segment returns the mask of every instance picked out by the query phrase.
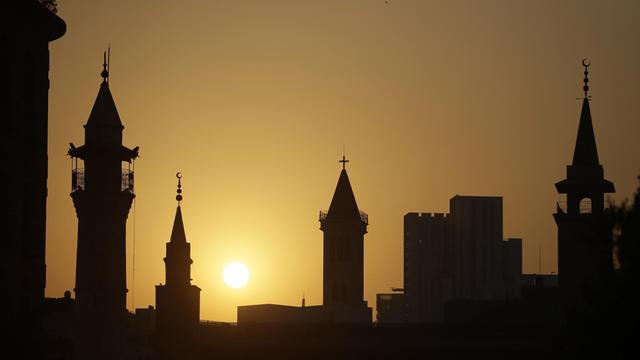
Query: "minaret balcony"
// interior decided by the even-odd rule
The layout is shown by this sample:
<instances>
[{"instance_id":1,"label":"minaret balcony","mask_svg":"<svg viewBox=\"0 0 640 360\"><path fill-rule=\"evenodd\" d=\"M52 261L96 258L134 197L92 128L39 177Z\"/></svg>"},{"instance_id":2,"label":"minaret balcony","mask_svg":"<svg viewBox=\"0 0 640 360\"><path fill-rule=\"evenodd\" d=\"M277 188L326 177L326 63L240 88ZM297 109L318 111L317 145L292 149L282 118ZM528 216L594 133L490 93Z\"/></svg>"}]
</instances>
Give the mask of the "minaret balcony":
<instances>
[{"instance_id":1,"label":"minaret balcony","mask_svg":"<svg viewBox=\"0 0 640 360\"><path fill-rule=\"evenodd\" d=\"M129 169L122 169L121 182L121 191L125 191L128 190L128 191L133 192L134 188L134 171Z\"/></svg>"},{"instance_id":2,"label":"minaret balcony","mask_svg":"<svg viewBox=\"0 0 640 360\"><path fill-rule=\"evenodd\" d=\"M592 213L592 204L591 199L587 198L583 198L579 203L577 207L578 214L582 215L587 214L587 215ZM568 203L567 199L563 195L556 203L556 209L557 213L568 214L569 212L568 207Z\"/></svg>"},{"instance_id":3,"label":"minaret balcony","mask_svg":"<svg viewBox=\"0 0 640 360\"><path fill-rule=\"evenodd\" d=\"M85 168L77 168L72 170L71 183L72 181L71 188L72 192L85 189ZM121 178L121 191L128 191L133 192L134 188L134 171L127 169L122 169Z\"/></svg>"},{"instance_id":4,"label":"minaret balcony","mask_svg":"<svg viewBox=\"0 0 640 360\"><path fill-rule=\"evenodd\" d=\"M72 177L71 191L73 192L79 190L83 190L85 186L85 183L84 168L77 168L72 170L72 174L71 179Z\"/></svg>"},{"instance_id":5,"label":"minaret balcony","mask_svg":"<svg viewBox=\"0 0 640 360\"><path fill-rule=\"evenodd\" d=\"M366 225L368 225L368 214L364 212L359 210L360 220ZM327 219L328 211L320 211L319 216L319 221L321 222Z\"/></svg>"}]
</instances>

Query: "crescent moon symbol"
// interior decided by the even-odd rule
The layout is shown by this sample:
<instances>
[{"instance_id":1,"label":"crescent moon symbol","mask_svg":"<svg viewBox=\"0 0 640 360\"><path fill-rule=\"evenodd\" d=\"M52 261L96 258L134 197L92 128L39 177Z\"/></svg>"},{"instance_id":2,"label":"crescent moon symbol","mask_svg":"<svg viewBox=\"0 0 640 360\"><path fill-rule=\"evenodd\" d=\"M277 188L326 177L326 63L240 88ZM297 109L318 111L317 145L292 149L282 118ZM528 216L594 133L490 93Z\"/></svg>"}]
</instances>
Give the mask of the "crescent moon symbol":
<instances>
[{"instance_id":1,"label":"crescent moon symbol","mask_svg":"<svg viewBox=\"0 0 640 360\"><path fill-rule=\"evenodd\" d=\"M590 61L587 60L587 58L584 58L582 61L582 65L585 67L589 67L590 65Z\"/></svg>"},{"instance_id":2,"label":"crescent moon symbol","mask_svg":"<svg viewBox=\"0 0 640 360\"><path fill-rule=\"evenodd\" d=\"M177 172L176 175L177 178L180 179L182 178L182 173L181 172Z\"/></svg>"}]
</instances>

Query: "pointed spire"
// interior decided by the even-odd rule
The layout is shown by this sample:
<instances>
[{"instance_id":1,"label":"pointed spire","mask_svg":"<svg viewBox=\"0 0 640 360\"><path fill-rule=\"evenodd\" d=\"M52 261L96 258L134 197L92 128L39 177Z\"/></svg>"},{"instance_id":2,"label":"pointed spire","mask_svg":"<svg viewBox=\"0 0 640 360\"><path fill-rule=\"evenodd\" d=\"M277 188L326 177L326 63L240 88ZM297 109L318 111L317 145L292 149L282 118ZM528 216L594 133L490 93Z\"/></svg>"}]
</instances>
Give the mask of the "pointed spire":
<instances>
[{"instance_id":1,"label":"pointed spire","mask_svg":"<svg viewBox=\"0 0 640 360\"><path fill-rule=\"evenodd\" d=\"M114 101L108 86L109 71L108 70L107 52L104 53L103 69L101 74L103 81L100 87L99 92L94 103L91 113L87 122L87 126L104 126L124 128L121 121Z\"/></svg>"},{"instance_id":2,"label":"pointed spire","mask_svg":"<svg viewBox=\"0 0 640 360\"><path fill-rule=\"evenodd\" d=\"M347 172L344 166L347 161L343 155L343 160L339 161L343 164L343 166L327 215L327 219L360 219L359 211L351 185L348 176Z\"/></svg>"},{"instance_id":3,"label":"pointed spire","mask_svg":"<svg viewBox=\"0 0 640 360\"><path fill-rule=\"evenodd\" d=\"M180 206L177 206L176 212L173 226L170 241L172 244L177 242L182 243L186 243L186 238Z\"/></svg>"},{"instance_id":4,"label":"pointed spire","mask_svg":"<svg viewBox=\"0 0 640 360\"><path fill-rule=\"evenodd\" d=\"M180 204L182 200L182 196L181 181L182 175L179 171L176 175L178 179L178 185L176 199L178 203L172 231L170 241L172 244L177 242L182 243L186 243L186 238L182 216L181 212L181 208Z\"/></svg>"},{"instance_id":5,"label":"pointed spire","mask_svg":"<svg viewBox=\"0 0 640 360\"><path fill-rule=\"evenodd\" d=\"M573 159L572 166L579 166L586 165L591 166L599 166L599 160L590 110L589 102L586 97L583 101L582 108Z\"/></svg>"},{"instance_id":6,"label":"pointed spire","mask_svg":"<svg viewBox=\"0 0 640 360\"><path fill-rule=\"evenodd\" d=\"M584 75L585 75L583 88L584 94L579 126L574 153L572 165L575 166L598 166L599 162L590 109L588 92L589 90L588 68L590 65L585 58L582 62L584 69Z\"/></svg>"}]
</instances>

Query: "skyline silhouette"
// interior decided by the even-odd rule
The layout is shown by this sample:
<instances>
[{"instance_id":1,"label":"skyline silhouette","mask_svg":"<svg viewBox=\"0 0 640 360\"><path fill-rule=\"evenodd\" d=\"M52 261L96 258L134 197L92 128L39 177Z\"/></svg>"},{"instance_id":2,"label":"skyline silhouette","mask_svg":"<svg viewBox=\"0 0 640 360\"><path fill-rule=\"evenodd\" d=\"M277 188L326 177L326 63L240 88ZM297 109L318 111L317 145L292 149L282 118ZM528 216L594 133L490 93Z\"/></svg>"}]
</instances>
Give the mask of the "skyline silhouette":
<instances>
[{"instance_id":1,"label":"skyline silhouette","mask_svg":"<svg viewBox=\"0 0 640 360\"><path fill-rule=\"evenodd\" d=\"M376 219L365 243L365 298L372 306L376 295L402 283L402 215L422 209L444 213L449 198L457 194L503 196L505 204L505 237L523 237L525 273L538 272L538 245L542 244L542 272L557 272L553 212L556 196L552 184L563 176L562 167L570 162L580 104L579 73L575 64L586 54L594 61L592 80L594 125L602 163L619 190L613 199L630 198L635 187L637 144L628 139L639 132L631 109L639 73L631 64L638 54L637 45L623 45L624 36L636 28L625 14L614 28L602 25L603 33L596 33L584 17L597 17L606 25L620 13L637 14L635 3L598 13L593 4L557 6L548 21L557 27L565 17L581 14L565 37L533 36L517 25L513 32L531 40L532 49L524 51L513 39L493 34L521 17L529 25L539 10L525 5L526 10L491 15L495 25L466 27L453 16L455 8L396 1L380 9L366 3L309 5L275 2L271 11L257 4L241 17L241 8L231 5L192 15L192 2L177 9L161 3L150 9L138 4L127 13L117 1L107 9L86 8L67 0L58 11L73 31L51 45L50 162L47 233L47 296L61 297L64 290L73 289L75 222L68 197L68 159L62 155L68 141L78 139L93 99L100 56L108 40L113 44L112 65L113 95L127 128L125 143L141 144L145 156L137 162L136 203L128 224L127 284L132 289L132 240L136 239L135 306L129 292L127 307L153 305L153 285L163 281L162 257L171 219L165 211L173 200L165 194L177 167L190 174L189 235L195 249L193 279L202 289L202 319L234 321L236 305L266 302L297 304L303 290L309 303L321 303L320 236L313 218L319 208L326 208L338 156L345 144L352 160L349 171L358 181L358 201ZM222 266L235 259L244 260L253 272L249 286L236 292L222 284ZM150 23L128 41L123 33L139 24L142 11L149 11L164 25L172 11L174 20L160 32ZM428 9L441 11L445 20L422 23ZM285 34L305 20L318 18L294 37ZM542 61L538 55L574 42L572 46ZM487 14L473 15L464 12L458 15L476 25ZM447 22L468 38L446 37ZM106 19L116 11L125 15L117 28ZM469 45L474 38L493 44L486 51ZM223 20L221 13L240 15L236 24ZM467 44L475 61L466 58L460 50ZM276 14L285 8L294 13L293 19ZM393 57L376 49L396 49ZM288 253L303 254L301 259L291 259ZM503 66L486 66L499 58ZM435 42L430 29L443 38ZM515 45L508 52L498 45ZM162 41L154 40L151 34L161 34ZM387 262L386 270L374 265ZM444 68L443 58L453 62ZM193 27L172 28L191 23Z\"/></svg>"},{"instance_id":2,"label":"skyline silhouette","mask_svg":"<svg viewBox=\"0 0 640 360\"><path fill-rule=\"evenodd\" d=\"M0 334L7 352L21 358L74 359L111 359L464 358L619 357L632 352L640 326L636 302L640 271L640 184L636 115L618 90L627 88L610 62L633 59L640 50L622 41L637 24L630 15L640 4L595 5L589 2L546 5L487 3L444 3L411 1L299 3L292 0L276 0L273 5L232 3L133 4L123 13L118 0L99 10L100 16L119 15L119 29L127 34L121 66L114 67L111 45L104 47L96 97L80 126L71 120L87 96L83 88L52 89L52 69L60 69L63 85L82 69L56 65L51 47L101 29L88 10L75 13L92 22L88 32L73 32L75 17L66 24L56 0L15 0L8 3L8 16L0 36L6 41L5 117L0 132L5 170L0 173L5 202L3 247L0 253ZM583 44L592 29L599 35L587 45L606 66L602 76L590 58L582 58L572 135L565 135L566 96L562 64L578 52L567 41ZM175 214L163 235L166 214L164 181L170 165L177 180ZM63 135L67 152L66 187L53 180L64 171L55 152ZM547 50L541 64L517 57L522 44L530 55L539 46ZM85 64L80 55L92 47L80 46L62 56L69 64ZM555 221L554 240L546 239L541 216ZM475 55L473 67L462 67L456 49ZM166 58L154 58L150 44L162 39ZM328 159L341 139L342 155L331 171ZM336 181L319 172L340 173L332 197L323 188ZM582 16L565 18L572 31L558 31L559 21L573 10ZM448 214L432 205L444 196L450 197ZM76 281L61 294L49 295L68 282L72 270ZM556 198L548 205L544 189L555 185ZM628 186L618 175L634 179L631 194L621 194ZM155 281L155 264L163 262L162 281ZM160 30L151 40L139 42L155 26ZM625 82L640 69L624 67ZM115 68L123 70L120 84L112 82ZM85 143L76 146L73 141L81 128ZM162 67L162 76L146 76L140 88L138 80ZM66 106L54 97L75 95ZM551 180L551 167L567 170ZM181 171L190 174L186 195ZM537 244L537 272L530 264ZM62 193L75 212L58 202ZM139 27L127 28L128 15ZM59 241L71 232L72 244ZM72 218L74 230L63 231ZM164 250L156 259L158 241ZM615 53L618 45L628 56Z\"/></svg>"}]
</instances>

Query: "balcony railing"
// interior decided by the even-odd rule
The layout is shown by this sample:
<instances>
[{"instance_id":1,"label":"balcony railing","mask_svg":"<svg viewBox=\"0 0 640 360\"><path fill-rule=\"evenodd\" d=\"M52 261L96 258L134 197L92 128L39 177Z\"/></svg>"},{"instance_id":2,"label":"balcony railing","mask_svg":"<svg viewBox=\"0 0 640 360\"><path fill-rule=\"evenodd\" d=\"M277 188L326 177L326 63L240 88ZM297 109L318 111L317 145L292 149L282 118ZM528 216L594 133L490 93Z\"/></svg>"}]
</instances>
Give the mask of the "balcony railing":
<instances>
[{"instance_id":1,"label":"balcony railing","mask_svg":"<svg viewBox=\"0 0 640 360\"><path fill-rule=\"evenodd\" d=\"M71 191L81 190L85 190L85 172L84 168L78 168L72 170L71 183ZM134 188L134 171L127 169L122 169L121 176L121 186L120 190L125 191L127 190L133 192Z\"/></svg>"},{"instance_id":2,"label":"balcony railing","mask_svg":"<svg viewBox=\"0 0 640 360\"><path fill-rule=\"evenodd\" d=\"M84 189L85 185L84 168L77 168L72 170L72 184L71 191L81 190Z\"/></svg>"},{"instance_id":3,"label":"balcony railing","mask_svg":"<svg viewBox=\"0 0 640 360\"><path fill-rule=\"evenodd\" d=\"M129 190L129 191L133 192L134 188L134 173L132 170L128 169L122 169L121 178L121 191Z\"/></svg>"},{"instance_id":4,"label":"balcony railing","mask_svg":"<svg viewBox=\"0 0 640 360\"><path fill-rule=\"evenodd\" d=\"M562 212L566 214L567 212L567 203L566 199L559 199L556 203L556 209L560 209Z\"/></svg>"},{"instance_id":5,"label":"balcony railing","mask_svg":"<svg viewBox=\"0 0 640 360\"><path fill-rule=\"evenodd\" d=\"M368 225L368 214L362 211L359 211L360 218L363 223L367 225Z\"/></svg>"},{"instance_id":6,"label":"balcony railing","mask_svg":"<svg viewBox=\"0 0 640 360\"><path fill-rule=\"evenodd\" d=\"M583 199L579 204L578 206L578 210L580 214L591 214L592 212L592 204L590 199ZM556 207L563 213L567 214L568 212L568 207L566 198L560 198L556 203Z\"/></svg>"},{"instance_id":7,"label":"balcony railing","mask_svg":"<svg viewBox=\"0 0 640 360\"><path fill-rule=\"evenodd\" d=\"M368 225L368 214L362 211L359 211L360 219L364 224ZM319 220L322 221L326 220L328 212L326 211L320 211L319 214Z\"/></svg>"}]
</instances>

